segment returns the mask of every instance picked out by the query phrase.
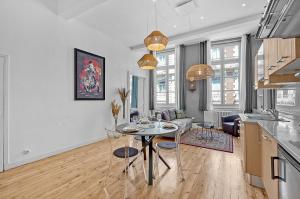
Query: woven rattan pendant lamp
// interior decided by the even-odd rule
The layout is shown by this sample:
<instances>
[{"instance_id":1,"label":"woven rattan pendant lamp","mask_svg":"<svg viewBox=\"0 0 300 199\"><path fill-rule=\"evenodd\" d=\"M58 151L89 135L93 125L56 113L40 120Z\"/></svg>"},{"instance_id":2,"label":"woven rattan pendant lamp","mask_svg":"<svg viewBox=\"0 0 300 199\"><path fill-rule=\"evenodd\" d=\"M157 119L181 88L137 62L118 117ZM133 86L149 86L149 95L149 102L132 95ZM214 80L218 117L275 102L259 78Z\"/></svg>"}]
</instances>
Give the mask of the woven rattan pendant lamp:
<instances>
[{"instance_id":1,"label":"woven rattan pendant lamp","mask_svg":"<svg viewBox=\"0 0 300 199\"><path fill-rule=\"evenodd\" d=\"M190 81L195 81L205 79L214 75L214 71L213 71L212 67L206 64L196 64L198 65L194 65L189 68L186 73L186 79Z\"/></svg>"},{"instance_id":2,"label":"woven rattan pendant lamp","mask_svg":"<svg viewBox=\"0 0 300 199\"><path fill-rule=\"evenodd\" d=\"M141 69L150 70L154 70L156 67L158 63L157 59L151 54L146 54L137 62L139 66Z\"/></svg>"},{"instance_id":3,"label":"woven rattan pendant lamp","mask_svg":"<svg viewBox=\"0 0 300 199\"><path fill-rule=\"evenodd\" d=\"M161 51L165 49L169 41L167 36L166 36L158 30L157 16L157 12L156 1L154 1L155 20L155 30L151 33L144 39L144 43L148 50L153 51Z\"/></svg>"}]
</instances>

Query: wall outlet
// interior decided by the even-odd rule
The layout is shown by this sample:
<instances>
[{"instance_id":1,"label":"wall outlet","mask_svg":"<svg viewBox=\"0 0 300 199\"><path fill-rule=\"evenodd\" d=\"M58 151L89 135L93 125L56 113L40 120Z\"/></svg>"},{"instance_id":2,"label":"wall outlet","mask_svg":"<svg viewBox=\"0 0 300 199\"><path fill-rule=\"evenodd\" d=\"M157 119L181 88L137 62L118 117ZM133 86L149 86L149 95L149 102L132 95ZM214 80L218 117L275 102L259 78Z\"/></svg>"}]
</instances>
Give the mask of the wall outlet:
<instances>
[{"instance_id":1,"label":"wall outlet","mask_svg":"<svg viewBox=\"0 0 300 199\"><path fill-rule=\"evenodd\" d=\"M26 155L30 153L32 151L30 149L27 149L23 150L22 154L23 152L23 155Z\"/></svg>"}]
</instances>

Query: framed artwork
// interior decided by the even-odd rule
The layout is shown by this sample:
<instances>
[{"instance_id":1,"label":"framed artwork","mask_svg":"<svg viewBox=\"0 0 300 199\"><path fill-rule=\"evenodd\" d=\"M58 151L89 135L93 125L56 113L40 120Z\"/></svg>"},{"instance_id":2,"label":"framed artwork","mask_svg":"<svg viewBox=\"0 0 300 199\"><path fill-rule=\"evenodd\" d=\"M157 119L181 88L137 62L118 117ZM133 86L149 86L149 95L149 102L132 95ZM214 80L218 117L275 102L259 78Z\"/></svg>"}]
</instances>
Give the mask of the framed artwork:
<instances>
[{"instance_id":1,"label":"framed artwork","mask_svg":"<svg viewBox=\"0 0 300 199\"><path fill-rule=\"evenodd\" d=\"M101 56L97 55L75 48L74 50L75 80L75 100L105 100L105 58Z\"/></svg>"}]
</instances>

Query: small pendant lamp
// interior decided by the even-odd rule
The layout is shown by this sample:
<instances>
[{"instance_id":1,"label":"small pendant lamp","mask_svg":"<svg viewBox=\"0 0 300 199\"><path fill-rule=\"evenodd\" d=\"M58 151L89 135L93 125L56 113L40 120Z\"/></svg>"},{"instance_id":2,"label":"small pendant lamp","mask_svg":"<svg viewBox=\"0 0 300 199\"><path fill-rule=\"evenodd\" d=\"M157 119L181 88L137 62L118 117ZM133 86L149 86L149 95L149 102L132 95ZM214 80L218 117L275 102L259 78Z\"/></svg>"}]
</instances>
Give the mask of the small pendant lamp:
<instances>
[{"instance_id":1,"label":"small pendant lamp","mask_svg":"<svg viewBox=\"0 0 300 199\"><path fill-rule=\"evenodd\" d=\"M156 58L151 54L146 54L137 62L140 68L143 69L150 70L154 70L157 66L158 62Z\"/></svg>"}]
</instances>

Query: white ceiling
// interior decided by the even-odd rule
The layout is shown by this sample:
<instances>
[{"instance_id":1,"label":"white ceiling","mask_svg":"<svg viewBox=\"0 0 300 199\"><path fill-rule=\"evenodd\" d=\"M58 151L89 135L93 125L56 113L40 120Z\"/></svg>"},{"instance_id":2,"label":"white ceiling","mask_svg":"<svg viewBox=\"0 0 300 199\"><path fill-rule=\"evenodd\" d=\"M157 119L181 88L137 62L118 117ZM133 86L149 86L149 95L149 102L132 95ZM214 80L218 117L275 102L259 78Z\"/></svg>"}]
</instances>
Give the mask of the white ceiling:
<instances>
[{"instance_id":1,"label":"white ceiling","mask_svg":"<svg viewBox=\"0 0 300 199\"><path fill-rule=\"evenodd\" d=\"M186 0L157 0L158 20L158 29L170 37L171 43L182 42L185 37L189 40L194 40L201 37L208 38L228 37L253 31L258 27L259 18L264 9L267 0L193 0L197 7L190 10L190 14L185 16L179 14L175 9L176 3L181 2ZM85 9L78 10L75 5L73 10L64 10L59 12L66 13L70 13L67 18L74 18L120 41L127 46L137 48L142 47L143 39L155 28L154 17L154 4L152 0L62 0L58 0L59 4L64 5L74 5L79 2L85 2L85 6L77 5L77 7L84 7ZM242 6L243 3L247 3L245 7Z\"/></svg>"}]
</instances>

